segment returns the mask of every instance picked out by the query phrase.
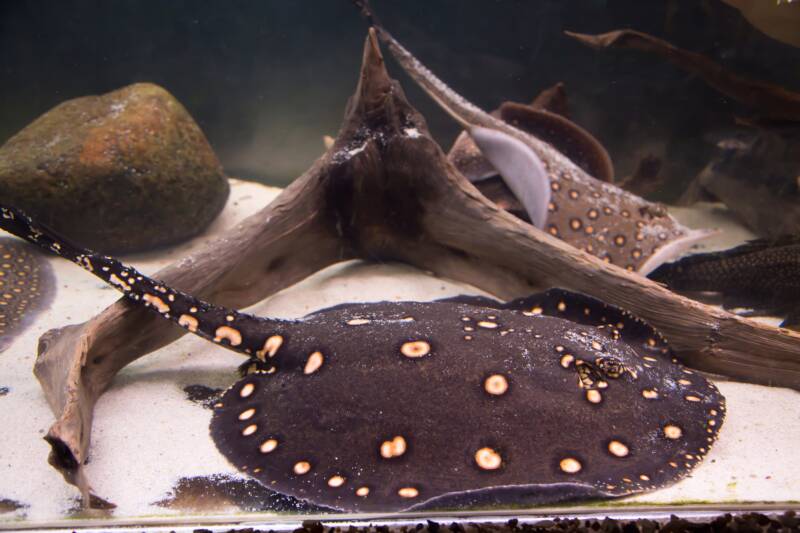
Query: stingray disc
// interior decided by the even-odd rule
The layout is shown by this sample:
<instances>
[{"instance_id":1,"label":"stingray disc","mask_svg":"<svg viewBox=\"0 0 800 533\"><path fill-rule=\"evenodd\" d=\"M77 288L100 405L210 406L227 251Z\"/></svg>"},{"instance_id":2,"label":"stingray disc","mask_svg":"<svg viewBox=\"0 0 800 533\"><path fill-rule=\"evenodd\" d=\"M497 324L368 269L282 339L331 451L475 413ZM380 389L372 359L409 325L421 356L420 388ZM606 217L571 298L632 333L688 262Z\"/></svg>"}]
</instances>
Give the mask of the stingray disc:
<instances>
[{"instance_id":1,"label":"stingray disc","mask_svg":"<svg viewBox=\"0 0 800 533\"><path fill-rule=\"evenodd\" d=\"M685 476L710 449L724 418L724 399L710 381L676 363L661 336L636 318L589 298L556 290L505 305L470 297L431 303L350 304L312 314L302 322L306 334L289 336L285 348L274 357L277 373L248 375L228 390L216 407L210 432L219 450L237 467L270 488L317 504L347 511L391 511L420 508L508 504L541 504L580 499L617 497L665 486Z\"/></svg>"},{"instance_id":2,"label":"stingray disc","mask_svg":"<svg viewBox=\"0 0 800 533\"><path fill-rule=\"evenodd\" d=\"M23 331L40 311L47 307L54 283L50 265L35 248L15 239L2 238L0 242L0 350L6 347L14 337Z\"/></svg>"}]
</instances>

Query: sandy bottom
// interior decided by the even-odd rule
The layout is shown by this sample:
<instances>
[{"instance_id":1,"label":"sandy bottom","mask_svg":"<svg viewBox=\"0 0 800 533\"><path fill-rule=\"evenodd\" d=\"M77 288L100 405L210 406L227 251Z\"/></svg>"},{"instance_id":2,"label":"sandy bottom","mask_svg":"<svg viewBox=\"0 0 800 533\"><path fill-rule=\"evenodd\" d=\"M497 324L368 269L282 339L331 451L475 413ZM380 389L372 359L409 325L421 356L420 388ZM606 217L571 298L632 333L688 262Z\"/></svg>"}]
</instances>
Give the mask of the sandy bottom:
<instances>
[{"instance_id":1,"label":"sandy bottom","mask_svg":"<svg viewBox=\"0 0 800 533\"><path fill-rule=\"evenodd\" d=\"M235 381L235 369L242 357L195 337L187 336L125 368L97 405L88 473L96 493L118 505L109 518L122 519L195 512L239 512L243 509L224 495L212 502L183 501L167 508L155 503L171 497L182 478L227 475L227 482L242 478L217 451L207 432L212 411L188 400L183 388L194 384L222 390ZM0 527L74 518L77 494L47 462L49 447L42 438L54 418L32 373L38 337L48 329L84 321L117 299L119 294L76 267L61 260L52 260L59 287L54 304L0 356L0 386L10 390L0 398L0 504L0 523ZM635 497L628 501L651 503L717 502L786 502L800 497L800 464L792 453L800 439L800 394L791 390L728 382L717 382L728 403L728 415L719 440L707 459L686 479L666 489ZM311 311L355 299L365 301L414 299L427 300L465 293L480 294L475 288L432 277L402 265L367 265L352 262L331 267L249 309L252 313L281 317L299 317ZM149 274L206 242L212 236L258 210L280 191L251 183L234 181L229 205L205 235L165 253L131 256L124 259ZM676 215L692 227L718 227L725 231L706 244L707 249L724 248L753 237L717 206L710 204L690 209L675 209Z\"/></svg>"}]
</instances>

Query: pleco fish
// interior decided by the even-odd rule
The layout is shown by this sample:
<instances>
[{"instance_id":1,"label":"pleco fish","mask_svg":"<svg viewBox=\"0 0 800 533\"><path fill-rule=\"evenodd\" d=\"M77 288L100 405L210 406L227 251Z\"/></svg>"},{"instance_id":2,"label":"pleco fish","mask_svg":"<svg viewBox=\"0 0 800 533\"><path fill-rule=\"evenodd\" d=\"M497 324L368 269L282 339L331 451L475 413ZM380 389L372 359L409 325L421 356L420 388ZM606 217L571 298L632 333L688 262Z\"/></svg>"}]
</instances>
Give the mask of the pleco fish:
<instances>
[{"instance_id":1,"label":"pleco fish","mask_svg":"<svg viewBox=\"0 0 800 533\"><path fill-rule=\"evenodd\" d=\"M752 241L728 250L692 255L673 263L662 265L649 276L653 280L666 284L671 290L694 293L711 292L722 294L722 304L727 308L751 308L753 313L786 317L782 327L800 328L800 236L793 235L774 239L761 239Z\"/></svg>"},{"instance_id":2,"label":"pleco fish","mask_svg":"<svg viewBox=\"0 0 800 533\"><path fill-rule=\"evenodd\" d=\"M387 511L461 505L528 504L616 497L661 487L682 478L698 464L714 443L724 418L724 399L711 382L677 363L663 337L631 314L582 295L556 289L505 304L484 298L464 297L425 303L416 302L344 304L311 314L300 320L277 320L257 317L205 303L147 277L116 260L69 244L13 208L1 208L0 227L74 262L121 290L129 299L145 305L189 331L249 356L240 368L244 375L216 404L210 432L219 450L237 467L276 491L327 507L349 511Z\"/></svg>"},{"instance_id":3,"label":"pleco fish","mask_svg":"<svg viewBox=\"0 0 800 533\"><path fill-rule=\"evenodd\" d=\"M664 262L676 257L695 243L716 232L707 230L690 230L649 202L608 183L595 179L547 143L483 111L447 86L382 27L376 23L374 15L365 0L355 0L370 21L397 61L415 82L466 130L479 149L525 208L532 224L584 251L628 270L647 274Z\"/></svg>"}]
</instances>

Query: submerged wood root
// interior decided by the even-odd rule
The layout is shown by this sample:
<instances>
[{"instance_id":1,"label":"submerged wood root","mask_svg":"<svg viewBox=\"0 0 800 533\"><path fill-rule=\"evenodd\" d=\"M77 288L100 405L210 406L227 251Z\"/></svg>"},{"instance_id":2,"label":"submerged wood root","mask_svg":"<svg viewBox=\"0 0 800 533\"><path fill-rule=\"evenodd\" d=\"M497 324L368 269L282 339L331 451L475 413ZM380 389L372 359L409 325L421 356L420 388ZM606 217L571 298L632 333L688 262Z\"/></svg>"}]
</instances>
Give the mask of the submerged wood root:
<instances>
[{"instance_id":1,"label":"submerged wood root","mask_svg":"<svg viewBox=\"0 0 800 533\"><path fill-rule=\"evenodd\" d=\"M757 80L753 80L733 73L701 54L682 49L648 34L628 29L624 29L596 35L583 34L566 31L566 35L586 45L596 49L626 48L639 50L657 55L681 69L699 76L711 87L723 94L762 113L767 117L781 121L800 121L800 93L790 91L780 86Z\"/></svg>"},{"instance_id":2,"label":"submerged wood root","mask_svg":"<svg viewBox=\"0 0 800 533\"><path fill-rule=\"evenodd\" d=\"M336 261L353 258L384 261L401 261L475 286L507 299L556 285L588 294L636 313L662 331L688 366L741 380L800 389L800 335L756 323L676 295L641 276L605 263L523 222L484 198L449 162L428 131L424 119L410 106L397 83L388 77L373 33L366 43L361 76L334 146L272 203L195 254L168 267L154 276L168 284L212 302L234 308L248 306ZM120 369L140 357L180 337L185 331L142 309L120 300L86 323L48 332L41 340L35 372L58 419L46 436L52 446L51 463L86 494L89 488L81 469L87 457L94 404Z\"/></svg>"}]
</instances>

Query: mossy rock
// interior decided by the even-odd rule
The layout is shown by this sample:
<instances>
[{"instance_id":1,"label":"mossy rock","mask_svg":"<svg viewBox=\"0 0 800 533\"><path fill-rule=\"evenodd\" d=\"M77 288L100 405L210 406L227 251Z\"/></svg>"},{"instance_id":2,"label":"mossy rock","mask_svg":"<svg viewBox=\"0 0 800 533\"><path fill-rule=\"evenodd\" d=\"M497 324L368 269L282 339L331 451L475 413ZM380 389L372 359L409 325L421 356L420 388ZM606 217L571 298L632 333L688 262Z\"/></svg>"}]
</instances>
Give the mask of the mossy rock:
<instances>
[{"instance_id":1,"label":"mossy rock","mask_svg":"<svg viewBox=\"0 0 800 533\"><path fill-rule=\"evenodd\" d=\"M82 97L64 102L41 116L0 147L0 203L15 206L79 244L96 250L114 254L142 251L182 241L199 233L219 214L229 194L229 185L220 163L200 128L180 103L163 88L149 83L137 83L103 95Z\"/></svg>"}]
</instances>

